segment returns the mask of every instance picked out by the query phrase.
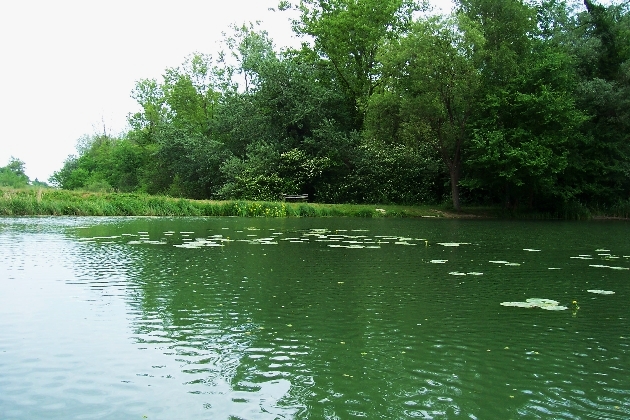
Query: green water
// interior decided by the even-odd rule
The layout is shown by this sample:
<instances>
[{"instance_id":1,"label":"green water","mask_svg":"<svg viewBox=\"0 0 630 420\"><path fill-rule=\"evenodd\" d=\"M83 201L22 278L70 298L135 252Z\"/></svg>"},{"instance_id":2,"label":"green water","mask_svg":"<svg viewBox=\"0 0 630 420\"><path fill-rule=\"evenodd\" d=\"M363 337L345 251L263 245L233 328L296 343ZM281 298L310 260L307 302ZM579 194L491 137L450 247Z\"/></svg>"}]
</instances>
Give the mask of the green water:
<instances>
[{"instance_id":1,"label":"green water","mask_svg":"<svg viewBox=\"0 0 630 420\"><path fill-rule=\"evenodd\" d=\"M627 419L630 409L630 222L523 222L414 219L69 218L0 218L0 419L385 419L430 418L508 419L535 418L574 419L590 418ZM529 298L552 299L569 309L558 311L501 306L501 302L524 301ZM615 294L597 294L587 290L605 290Z\"/></svg>"}]
</instances>

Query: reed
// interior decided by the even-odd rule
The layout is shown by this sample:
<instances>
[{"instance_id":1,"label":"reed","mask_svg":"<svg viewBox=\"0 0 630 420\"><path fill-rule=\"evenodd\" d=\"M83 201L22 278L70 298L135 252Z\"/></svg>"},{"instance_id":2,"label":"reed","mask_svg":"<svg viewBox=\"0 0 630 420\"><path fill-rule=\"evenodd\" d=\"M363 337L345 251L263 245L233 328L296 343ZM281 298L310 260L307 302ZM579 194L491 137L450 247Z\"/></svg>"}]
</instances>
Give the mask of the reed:
<instances>
[{"instance_id":1,"label":"reed","mask_svg":"<svg viewBox=\"0 0 630 420\"><path fill-rule=\"evenodd\" d=\"M131 193L106 193L79 191L70 191L54 189L21 189L1 188L0 193L0 215L11 216L43 215L76 216L228 216L251 217L329 217L333 216L348 217L407 217L436 216L436 212L428 207L422 206L387 206L340 204L300 203L244 201L223 201L195 200Z\"/></svg>"}]
</instances>

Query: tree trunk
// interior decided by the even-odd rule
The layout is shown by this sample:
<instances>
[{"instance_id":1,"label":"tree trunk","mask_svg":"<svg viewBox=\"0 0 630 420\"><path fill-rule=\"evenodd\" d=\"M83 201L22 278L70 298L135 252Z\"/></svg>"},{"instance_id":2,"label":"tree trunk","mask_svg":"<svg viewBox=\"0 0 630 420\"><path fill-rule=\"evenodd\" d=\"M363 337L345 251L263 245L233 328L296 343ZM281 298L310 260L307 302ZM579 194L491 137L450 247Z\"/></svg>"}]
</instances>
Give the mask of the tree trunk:
<instances>
[{"instance_id":1,"label":"tree trunk","mask_svg":"<svg viewBox=\"0 0 630 420\"><path fill-rule=\"evenodd\" d=\"M459 165L455 164L452 164L449 169L450 169L450 177L451 187L453 206L456 211L460 211L459 188Z\"/></svg>"}]
</instances>

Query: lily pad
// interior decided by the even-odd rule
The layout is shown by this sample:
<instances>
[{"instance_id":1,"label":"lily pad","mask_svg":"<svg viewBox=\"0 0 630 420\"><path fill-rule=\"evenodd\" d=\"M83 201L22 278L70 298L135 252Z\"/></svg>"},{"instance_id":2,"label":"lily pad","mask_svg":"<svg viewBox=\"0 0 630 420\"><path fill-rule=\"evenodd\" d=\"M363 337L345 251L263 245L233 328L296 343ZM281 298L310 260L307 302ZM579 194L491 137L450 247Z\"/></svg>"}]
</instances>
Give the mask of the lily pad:
<instances>
[{"instance_id":1,"label":"lily pad","mask_svg":"<svg viewBox=\"0 0 630 420\"><path fill-rule=\"evenodd\" d=\"M529 302L501 302L502 307L503 306L516 307L530 308L534 308L537 306L533 303Z\"/></svg>"},{"instance_id":2,"label":"lily pad","mask_svg":"<svg viewBox=\"0 0 630 420\"><path fill-rule=\"evenodd\" d=\"M537 305L557 305L560 303L557 301L549 299L537 298L530 298L525 300L528 302L533 303Z\"/></svg>"},{"instance_id":3,"label":"lily pad","mask_svg":"<svg viewBox=\"0 0 630 420\"><path fill-rule=\"evenodd\" d=\"M541 309L552 311L557 311L566 310L569 308L565 306L555 305L544 305L538 307Z\"/></svg>"},{"instance_id":4,"label":"lily pad","mask_svg":"<svg viewBox=\"0 0 630 420\"><path fill-rule=\"evenodd\" d=\"M512 263L508 261L498 260L494 261L488 261L491 263L496 264L500 264L508 266L519 266L522 264L518 263Z\"/></svg>"},{"instance_id":5,"label":"lily pad","mask_svg":"<svg viewBox=\"0 0 630 420\"><path fill-rule=\"evenodd\" d=\"M597 264L595 265L589 265L590 267L601 268L609 268L615 270L630 270L630 268L626 267L610 266Z\"/></svg>"},{"instance_id":6,"label":"lily pad","mask_svg":"<svg viewBox=\"0 0 630 420\"><path fill-rule=\"evenodd\" d=\"M538 308L551 311L556 311L567 310L569 307L559 305L559 302L550 299L536 298L530 298L523 302L502 302L501 305L504 306L518 307L529 308Z\"/></svg>"},{"instance_id":7,"label":"lily pad","mask_svg":"<svg viewBox=\"0 0 630 420\"><path fill-rule=\"evenodd\" d=\"M611 295L616 293L613 291L601 290L593 289L589 289L591 290L587 290L587 292L604 295Z\"/></svg>"}]
</instances>

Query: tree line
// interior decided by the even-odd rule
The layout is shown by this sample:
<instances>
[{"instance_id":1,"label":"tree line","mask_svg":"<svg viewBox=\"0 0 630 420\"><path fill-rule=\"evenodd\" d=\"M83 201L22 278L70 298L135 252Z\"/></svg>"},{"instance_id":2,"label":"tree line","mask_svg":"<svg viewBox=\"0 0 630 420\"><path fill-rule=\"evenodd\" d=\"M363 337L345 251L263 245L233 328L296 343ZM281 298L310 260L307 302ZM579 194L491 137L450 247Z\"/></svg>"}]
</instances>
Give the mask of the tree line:
<instances>
[{"instance_id":1,"label":"tree line","mask_svg":"<svg viewBox=\"0 0 630 420\"><path fill-rule=\"evenodd\" d=\"M132 94L142 110L128 117L130 129L120 136L94 135L81 138L77 150L49 180L62 188L133 191L193 198L277 200L284 194L308 193L312 201L359 203L439 203L450 200L456 210L463 204L486 204L551 211L571 206L609 206L630 200L630 16L628 3L604 5L591 0L457 0L452 14L432 14L423 2L412 0L303 0L297 5L281 0L278 10L295 9L300 16L292 21L293 31L303 39L302 47L277 50L269 36L254 25L235 27L225 41L225 51L213 56L199 53L188 57L180 67L166 69L161 79L138 80Z\"/></svg>"},{"instance_id":2,"label":"tree line","mask_svg":"<svg viewBox=\"0 0 630 420\"><path fill-rule=\"evenodd\" d=\"M30 186L37 187L47 187L47 184L36 179L32 181L30 179L25 172L25 163L21 160L12 156L6 166L0 168L0 187L21 188L25 188Z\"/></svg>"}]
</instances>

